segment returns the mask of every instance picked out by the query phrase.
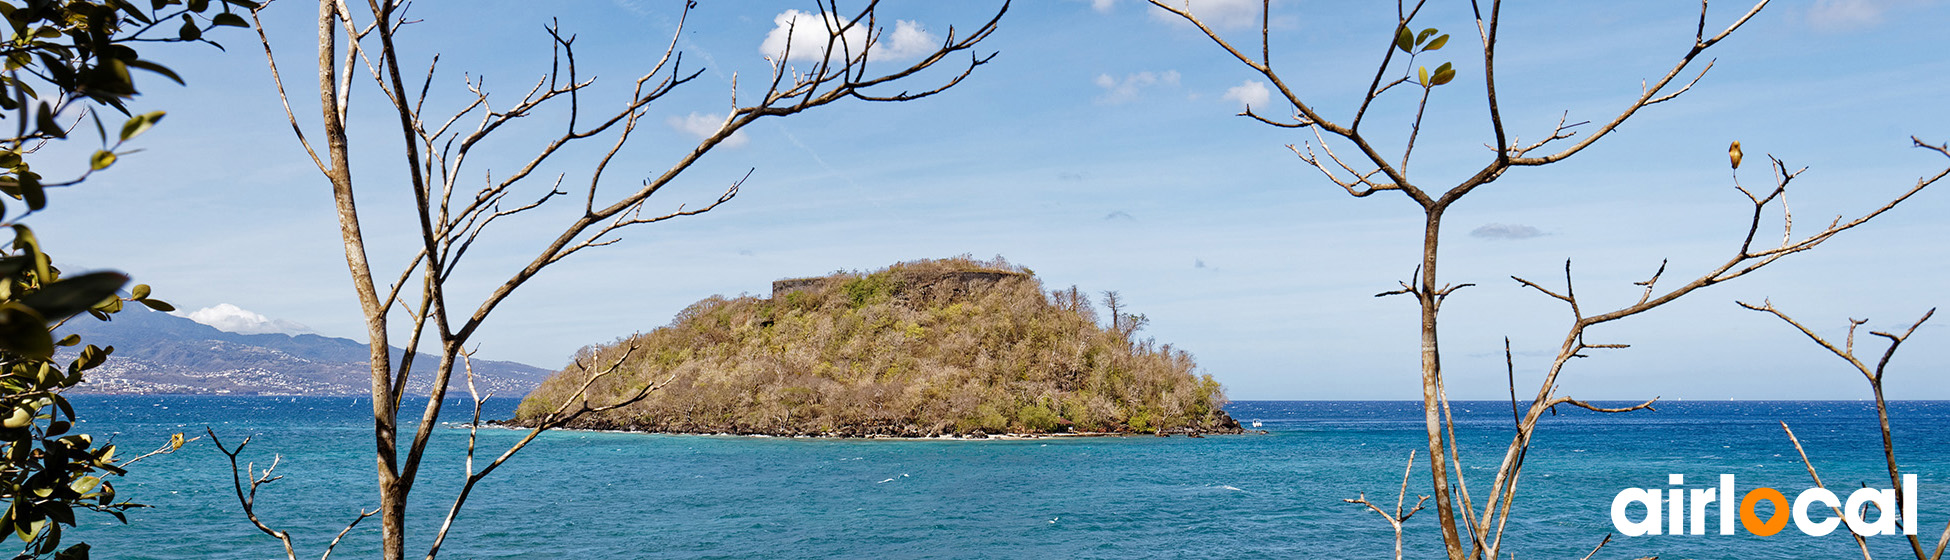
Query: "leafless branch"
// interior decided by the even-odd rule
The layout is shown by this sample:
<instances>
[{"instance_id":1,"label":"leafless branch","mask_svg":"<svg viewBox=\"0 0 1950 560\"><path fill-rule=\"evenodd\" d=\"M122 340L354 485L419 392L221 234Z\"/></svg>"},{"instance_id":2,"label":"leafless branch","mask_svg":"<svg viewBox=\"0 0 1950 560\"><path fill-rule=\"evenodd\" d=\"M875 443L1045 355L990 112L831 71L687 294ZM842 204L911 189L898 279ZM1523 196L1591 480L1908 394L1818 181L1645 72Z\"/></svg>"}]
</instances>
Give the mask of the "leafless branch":
<instances>
[{"instance_id":1,"label":"leafless branch","mask_svg":"<svg viewBox=\"0 0 1950 560\"><path fill-rule=\"evenodd\" d=\"M255 497L260 486L281 480L282 475L272 475L281 460L281 456L275 456L271 465L260 472L255 470L254 463L246 463L240 469L239 456L252 439L247 437L233 450L225 446L211 429L206 429L206 433L217 447L230 461L234 489L247 518L258 530L280 540L283 544L288 560L295 560L295 552L291 538L287 532L273 529L264 524L259 518L255 509ZM245 478L249 480L248 490L244 485Z\"/></svg>"},{"instance_id":2,"label":"leafless branch","mask_svg":"<svg viewBox=\"0 0 1950 560\"><path fill-rule=\"evenodd\" d=\"M634 392L608 404L591 407L587 401L588 390L600 380L619 372L639 348L633 341L625 351L607 366L599 370L591 370L588 364L577 362L577 368L590 373L579 388L568 396L558 408L539 419L524 437L477 471L475 465L478 430L481 424L481 408L492 394L482 395L476 386L474 373L471 367L471 353L465 352L460 353L473 406L469 429L467 451L465 455L465 480L437 534L426 557L430 560L436 557L462 507L479 481L485 478L506 461L524 448L543 432L562 426L588 413L608 411L638 402L675 379L674 372L661 382L647 383Z\"/></svg>"},{"instance_id":3,"label":"leafless branch","mask_svg":"<svg viewBox=\"0 0 1950 560\"><path fill-rule=\"evenodd\" d=\"M1808 471L1818 488L1827 489L1813 466L1801 444L1785 422L1779 423L1795 447ZM1853 531L1846 531L1857 543L1862 553L1864 560L1870 560L1871 557L1864 538ZM1839 507L1831 506L1836 518L1843 518L1843 513ZM1892 515L1893 513L1884 512L1884 515Z\"/></svg>"},{"instance_id":4,"label":"leafless branch","mask_svg":"<svg viewBox=\"0 0 1950 560\"><path fill-rule=\"evenodd\" d=\"M328 560L336 547L350 531L354 529L358 524L367 518L379 513L381 509L375 508L371 510L364 510L342 529L327 546L321 556L321 560Z\"/></svg>"},{"instance_id":5,"label":"leafless branch","mask_svg":"<svg viewBox=\"0 0 1950 560\"><path fill-rule=\"evenodd\" d=\"M182 434L175 434L170 443L165 444L154 450L139 456L117 463L118 467L125 468L139 461L156 455L171 454L178 450L183 446L203 438L205 436L197 436L186 439L183 439Z\"/></svg>"},{"instance_id":6,"label":"leafless branch","mask_svg":"<svg viewBox=\"0 0 1950 560\"><path fill-rule=\"evenodd\" d=\"M1764 300L1759 306L1742 302L1735 303L1747 309L1769 313L1789 324L1820 346L1846 361L1865 377L1870 385L1875 402L1883 446L1886 470L1897 496L1897 511L1904 511L1902 505L1904 485L1896 458L1883 388L1884 374L1888 363L1902 343L1935 313L1934 307L1928 311L1900 335L1877 331L1871 333L1891 341L1873 370L1854 354L1854 334L1867 320L1850 319L1846 344L1838 347L1777 308L1769 301ZM1944 543L1950 541L1950 526L1946 526L1946 538L1939 543L1937 555L1926 555L1920 540L1914 534L1906 535L1917 560L1929 560L1939 557ZM1807 467L1819 485L1819 481L1810 462ZM1916 520L1902 519L1905 527ZM1788 430L1789 438L1794 439L1792 432ZM1803 452L1804 464L1808 460ZM1801 447L1796 440L1797 451Z\"/></svg>"},{"instance_id":7,"label":"leafless branch","mask_svg":"<svg viewBox=\"0 0 1950 560\"><path fill-rule=\"evenodd\" d=\"M1347 503L1362 505L1384 518L1394 531L1395 539L1395 559L1402 559L1402 542L1403 524L1416 513L1422 510L1429 496L1419 496L1416 506L1404 513L1403 508L1405 502L1406 490L1409 477L1412 470L1414 451L1411 451L1407 462L1405 466L1397 502L1393 513L1389 513L1366 499L1364 492L1355 499L1342 499Z\"/></svg>"}]
</instances>

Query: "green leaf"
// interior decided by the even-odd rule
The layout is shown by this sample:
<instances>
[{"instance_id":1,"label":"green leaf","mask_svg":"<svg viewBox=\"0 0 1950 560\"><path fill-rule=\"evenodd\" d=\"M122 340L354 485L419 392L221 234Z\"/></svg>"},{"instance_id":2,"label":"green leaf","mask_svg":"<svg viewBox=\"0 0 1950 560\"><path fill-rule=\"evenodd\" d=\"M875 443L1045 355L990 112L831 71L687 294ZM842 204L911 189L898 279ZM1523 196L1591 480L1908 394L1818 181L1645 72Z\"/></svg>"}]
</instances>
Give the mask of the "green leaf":
<instances>
[{"instance_id":1,"label":"green leaf","mask_svg":"<svg viewBox=\"0 0 1950 560\"><path fill-rule=\"evenodd\" d=\"M81 361L81 368L83 371L97 367L106 361L113 351L113 347L103 348L97 347L93 345L88 345L81 353L78 359Z\"/></svg>"},{"instance_id":2,"label":"green leaf","mask_svg":"<svg viewBox=\"0 0 1950 560\"><path fill-rule=\"evenodd\" d=\"M1430 75L1428 69L1425 67L1420 67L1418 71L1420 85L1428 88L1430 81Z\"/></svg>"},{"instance_id":3,"label":"green leaf","mask_svg":"<svg viewBox=\"0 0 1950 560\"><path fill-rule=\"evenodd\" d=\"M77 344L81 341L81 337L77 334L70 334L55 342L55 346L64 347L73 346Z\"/></svg>"},{"instance_id":4,"label":"green leaf","mask_svg":"<svg viewBox=\"0 0 1950 560\"><path fill-rule=\"evenodd\" d=\"M137 7L124 0L109 0L109 4L127 16L140 22L146 25L153 22L141 12Z\"/></svg>"},{"instance_id":5,"label":"green leaf","mask_svg":"<svg viewBox=\"0 0 1950 560\"><path fill-rule=\"evenodd\" d=\"M26 521L17 519L15 523L15 528L16 536L20 537L23 542L32 542L34 538L47 523L45 519L37 519L30 521Z\"/></svg>"},{"instance_id":6,"label":"green leaf","mask_svg":"<svg viewBox=\"0 0 1950 560\"><path fill-rule=\"evenodd\" d=\"M44 135L55 138L65 138L65 132L56 120L55 111L45 102L40 102L36 114L38 131Z\"/></svg>"},{"instance_id":7,"label":"green leaf","mask_svg":"<svg viewBox=\"0 0 1950 560\"><path fill-rule=\"evenodd\" d=\"M165 116L165 112L157 111L133 117L127 120L123 126L119 135L121 141L128 141L145 132L151 128Z\"/></svg>"},{"instance_id":8,"label":"green leaf","mask_svg":"<svg viewBox=\"0 0 1950 560\"><path fill-rule=\"evenodd\" d=\"M1456 72L1449 63L1443 63L1430 78L1430 84L1438 86L1443 85L1452 81L1456 74Z\"/></svg>"},{"instance_id":9,"label":"green leaf","mask_svg":"<svg viewBox=\"0 0 1950 560\"><path fill-rule=\"evenodd\" d=\"M20 298L18 302L32 308L48 320L59 320L97 306L107 299L112 299L130 277L116 272L97 272L68 278L45 285L41 289Z\"/></svg>"},{"instance_id":10,"label":"green leaf","mask_svg":"<svg viewBox=\"0 0 1950 560\"><path fill-rule=\"evenodd\" d=\"M24 408L16 407L9 410L8 414L4 419L0 419L0 427L11 429L16 429L26 427L32 423L34 415L30 410Z\"/></svg>"},{"instance_id":11,"label":"green leaf","mask_svg":"<svg viewBox=\"0 0 1950 560\"><path fill-rule=\"evenodd\" d=\"M1414 41L1416 45L1420 45L1432 35L1433 35L1438 31L1434 28L1426 28L1417 34Z\"/></svg>"},{"instance_id":12,"label":"green leaf","mask_svg":"<svg viewBox=\"0 0 1950 560\"><path fill-rule=\"evenodd\" d=\"M70 488L78 494L88 494L100 486L101 482L100 478L92 476L85 476L76 479L70 483Z\"/></svg>"},{"instance_id":13,"label":"green leaf","mask_svg":"<svg viewBox=\"0 0 1950 560\"><path fill-rule=\"evenodd\" d=\"M172 305L160 300L150 299L142 299L137 301L154 310L164 312L172 312L176 310Z\"/></svg>"},{"instance_id":14,"label":"green leaf","mask_svg":"<svg viewBox=\"0 0 1950 560\"><path fill-rule=\"evenodd\" d=\"M224 0L226 3L253 10L260 8L262 4L251 0Z\"/></svg>"},{"instance_id":15,"label":"green leaf","mask_svg":"<svg viewBox=\"0 0 1950 560\"><path fill-rule=\"evenodd\" d=\"M90 163L91 169L99 171L107 168L116 162L117 156L112 152L105 150L99 150L90 158Z\"/></svg>"},{"instance_id":16,"label":"green leaf","mask_svg":"<svg viewBox=\"0 0 1950 560\"><path fill-rule=\"evenodd\" d=\"M146 284L138 284L131 288L131 298L134 299L139 300L147 298L151 293L151 288Z\"/></svg>"},{"instance_id":17,"label":"green leaf","mask_svg":"<svg viewBox=\"0 0 1950 560\"><path fill-rule=\"evenodd\" d=\"M26 256L9 256L7 257L0 257L0 278L11 277L33 265L33 258Z\"/></svg>"},{"instance_id":18,"label":"green leaf","mask_svg":"<svg viewBox=\"0 0 1950 560\"><path fill-rule=\"evenodd\" d=\"M195 41L201 38L201 30L189 15L185 14L183 18L184 22L183 26L179 30L179 38L184 41Z\"/></svg>"},{"instance_id":19,"label":"green leaf","mask_svg":"<svg viewBox=\"0 0 1950 560\"><path fill-rule=\"evenodd\" d=\"M241 16L237 14L229 12L216 14L212 19L212 24L219 26L227 26L245 28L249 28L249 23Z\"/></svg>"},{"instance_id":20,"label":"green leaf","mask_svg":"<svg viewBox=\"0 0 1950 560\"><path fill-rule=\"evenodd\" d=\"M209 0L188 0L187 7L192 11L200 13L208 9L209 5Z\"/></svg>"},{"instance_id":21,"label":"green leaf","mask_svg":"<svg viewBox=\"0 0 1950 560\"><path fill-rule=\"evenodd\" d=\"M40 210L46 206L46 198L44 189L37 174L30 172L19 173L16 178L18 188L23 199L28 205L31 210Z\"/></svg>"},{"instance_id":22,"label":"green leaf","mask_svg":"<svg viewBox=\"0 0 1950 560\"><path fill-rule=\"evenodd\" d=\"M132 96L136 91L126 65L121 59L109 58L94 68L80 74L86 94L92 99L101 100Z\"/></svg>"},{"instance_id":23,"label":"green leaf","mask_svg":"<svg viewBox=\"0 0 1950 560\"><path fill-rule=\"evenodd\" d=\"M127 66L147 70L164 76L181 85L186 85L183 79L176 73L168 68L156 63L144 60L128 60L123 62Z\"/></svg>"},{"instance_id":24,"label":"green leaf","mask_svg":"<svg viewBox=\"0 0 1950 560\"><path fill-rule=\"evenodd\" d=\"M1400 49L1404 52L1411 52L1414 45L1414 37L1412 32L1404 26L1399 31L1396 41L1396 47Z\"/></svg>"},{"instance_id":25,"label":"green leaf","mask_svg":"<svg viewBox=\"0 0 1950 560\"><path fill-rule=\"evenodd\" d=\"M36 278L43 281L52 277L52 273L48 258L41 250L37 239L31 229L23 224L13 224L16 236L14 243L15 249L27 251L24 256L31 258Z\"/></svg>"},{"instance_id":26,"label":"green leaf","mask_svg":"<svg viewBox=\"0 0 1950 560\"><path fill-rule=\"evenodd\" d=\"M1426 45L1423 49L1424 52L1429 51L1438 50L1445 45L1449 38L1449 34L1442 34Z\"/></svg>"}]
</instances>

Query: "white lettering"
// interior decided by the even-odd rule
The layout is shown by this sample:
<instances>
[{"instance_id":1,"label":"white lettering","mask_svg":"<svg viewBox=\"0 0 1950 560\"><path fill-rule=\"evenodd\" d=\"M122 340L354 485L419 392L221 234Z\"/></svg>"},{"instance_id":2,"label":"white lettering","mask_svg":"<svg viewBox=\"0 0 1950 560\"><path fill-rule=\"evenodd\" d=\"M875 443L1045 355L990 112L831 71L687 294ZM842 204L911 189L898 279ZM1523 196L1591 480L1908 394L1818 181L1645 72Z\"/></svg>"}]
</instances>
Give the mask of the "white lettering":
<instances>
[{"instance_id":1,"label":"white lettering","mask_svg":"<svg viewBox=\"0 0 1950 560\"><path fill-rule=\"evenodd\" d=\"M1820 537L1831 533L1843 520L1832 517L1820 522L1814 522L1808 516L1806 507L1813 503L1820 503L1831 508L1839 506L1841 502L1834 493L1822 488L1812 488L1803 492L1796 498L1792 507L1792 518L1796 526L1806 535Z\"/></svg>"},{"instance_id":2,"label":"white lettering","mask_svg":"<svg viewBox=\"0 0 1950 560\"><path fill-rule=\"evenodd\" d=\"M1844 507L1844 518L1851 531L1860 536L1895 535L1896 495L1895 490L1880 490L1869 488L1861 488L1850 494ZM1872 523L1864 519L1864 503L1874 505L1878 519Z\"/></svg>"},{"instance_id":3,"label":"white lettering","mask_svg":"<svg viewBox=\"0 0 1950 560\"><path fill-rule=\"evenodd\" d=\"M1611 507L1611 519L1615 530L1627 536L1659 535L1661 523L1660 492L1638 488L1628 488L1616 494ZM1626 508L1633 503L1643 504L1647 512L1644 520L1637 522L1630 521L1626 516Z\"/></svg>"}]
</instances>

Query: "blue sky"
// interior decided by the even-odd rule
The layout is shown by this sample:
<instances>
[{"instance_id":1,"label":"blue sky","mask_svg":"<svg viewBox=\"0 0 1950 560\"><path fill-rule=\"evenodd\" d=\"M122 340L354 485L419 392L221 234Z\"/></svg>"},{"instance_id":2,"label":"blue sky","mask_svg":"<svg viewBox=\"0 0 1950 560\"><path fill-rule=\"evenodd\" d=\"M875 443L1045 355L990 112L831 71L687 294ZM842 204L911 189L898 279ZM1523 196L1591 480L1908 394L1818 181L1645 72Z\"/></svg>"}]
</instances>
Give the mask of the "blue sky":
<instances>
[{"instance_id":1,"label":"blue sky","mask_svg":"<svg viewBox=\"0 0 1950 560\"><path fill-rule=\"evenodd\" d=\"M1153 322L1144 333L1186 349L1238 399L1417 399L1413 301L1370 297L1409 277L1419 250L1420 210L1399 195L1353 199L1298 161L1284 145L1312 138L1234 117L1256 77L1191 28L1132 0L1017 2L983 50L1001 53L960 87L907 104L844 103L748 127L739 145L720 147L652 202L651 209L703 204L748 170L755 170L736 201L705 215L626 231L622 244L587 252L551 269L508 302L477 338L483 356L559 368L578 347L658 327L689 303L712 294L765 293L771 280L960 254L999 255L1035 270L1048 286L1118 291ZM1801 227L1870 209L1949 162L1909 141L1950 142L1950 62L1940 41L1950 10L1943 2L1856 0L1776 3L1707 55L1716 66L1689 94L1645 111L1595 147L1560 165L1515 171L1455 207L1444 222L1445 280L1479 283L1444 306L1445 364L1454 398L1505 396L1501 337L1514 339L1519 377L1539 375L1561 338L1569 313L1507 278L1512 274L1559 283L1564 259L1572 259L1587 306L1630 303L1638 282L1669 257L1668 279L1699 274L1736 248L1748 204L1731 186L1724 147L1740 139L1749 157L1741 182L1765 185L1764 153L1810 168L1789 197ZM152 80L138 106L171 114L110 172L54 196L53 210L31 220L61 262L126 270L186 311L228 305L323 334L363 339L325 183L290 136L254 37L234 32L217 37L229 50L159 46L153 56L181 70L189 88ZM1944 300L1950 198L1940 185L1871 225L1749 277L1591 334L1635 347L1576 362L1563 377L1564 394L1588 399L1866 398L1862 379L1778 321L1732 303L1765 298L1833 337L1855 316L1877 329L1897 329ZM1509 128L1527 139L1545 135L1558 119L1606 121L1690 46L1698 4L1659 2L1511 4L1499 49L1499 86ZM547 68L546 18L579 35L580 62L611 98L661 53L680 2L627 0L550 3L498 1L417 3L406 36L411 61L441 53L434 106L457 103L464 74L483 77L502 100L517 97ZM816 11L812 2L700 2L680 42L687 66L707 69L699 79L655 106L640 139L611 171L613 189L629 187L696 143L685 122L724 112L734 74L749 91L767 75L760 47L786 10ZM1346 119L1392 30L1393 6L1374 3L1274 2L1273 58L1286 79L1325 113ZM1416 23L1456 34L1434 62L1454 60L1461 74L1432 98L1414 169L1424 185L1459 181L1489 158L1480 70L1467 3L1433 2ZM406 263L413 225L396 176L397 134L372 89L355 93L354 124L375 268L388 277ZM475 296L522 264L562 213L510 221L462 270L458 290ZM1950 398L1944 320L1923 328L1893 366L1888 390L1897 398ZM977 26L994 7L988 2L888 2L881 21L892 32L903 19L936 36ZM265 13L287 79L309 72L311 5L283 0ZM1252 2L1207 0L1194 6L1236 40L1249 43ZM1368 129L1395 146L1412 99L1385 98ZM531 134L490 149L510 162L539 146ZM1707 26L1725 26L1751 5L1714 4ZM578 151L550 171L576 175L591 154Z\"/></svg>"}]
</instances>

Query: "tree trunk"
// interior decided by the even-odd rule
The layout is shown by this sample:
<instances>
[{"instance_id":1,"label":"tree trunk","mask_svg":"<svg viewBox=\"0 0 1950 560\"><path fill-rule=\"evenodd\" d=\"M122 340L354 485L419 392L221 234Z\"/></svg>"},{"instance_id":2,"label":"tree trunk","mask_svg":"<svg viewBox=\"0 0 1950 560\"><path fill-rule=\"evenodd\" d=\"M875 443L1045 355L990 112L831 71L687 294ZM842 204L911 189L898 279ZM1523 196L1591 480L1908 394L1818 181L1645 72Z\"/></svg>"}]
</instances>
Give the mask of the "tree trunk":
<instances>
[{"instance_id":1,"label":"tree trunk","mask_svg":"<svg viewBox=\"0 0 1950 560\"><path fill-rule=\"evenodd\" d=\"M1440 222L1443 207L1437 206L1427 210L1422 263L1417 296L1421 311L1420 334L1421 378L1433 495L1446 549L1451 560L1465 560L1465 552L1456 523L1447 473L1447 456L1442 428L1440 382L1441 371L1437 330L1437 319L1440 303L1436 278Z\"/></svg>"},{"instance_id":2,"label":"tree trunk","mask_svg":"<svg viewBox=\"0 0 1950 560\"><path fill-rule=\"evenodd\" d=\"M346 128L338 110L339 102L336 45L337 13L334 0L319 0L318 41L319 88L324 132L331 167L326 173L331 182L348 268L366 320L369 339L369 359L373 400L375 456L382 525L382 549L387 560L402 560L404 555L404 519L405 497L398 483L396 405L393 396L386 315L372 280L353 193Z\"/></svg>"}]
</instances>

